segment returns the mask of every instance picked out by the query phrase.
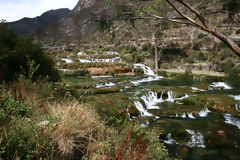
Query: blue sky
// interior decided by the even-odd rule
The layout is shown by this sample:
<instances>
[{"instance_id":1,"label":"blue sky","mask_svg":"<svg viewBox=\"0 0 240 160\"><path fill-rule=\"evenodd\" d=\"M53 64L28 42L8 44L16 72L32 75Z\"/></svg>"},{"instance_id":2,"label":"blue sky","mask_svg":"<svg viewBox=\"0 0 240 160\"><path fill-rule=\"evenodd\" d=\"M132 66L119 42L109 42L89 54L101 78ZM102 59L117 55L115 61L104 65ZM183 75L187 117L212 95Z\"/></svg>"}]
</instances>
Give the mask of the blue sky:
<instances>
[{"instance_id":1,"label":"blue sky","mask_svg":"<svg viewBox=\"0 0 240 160\"><path fill-rule=\"evenodd\" d=\"M74 8L78 1L79 0L0 0L0 19L4 19L10 22L18 20L24 17L34 17L38 16L47 11L53 9L63 8L67 8L71 9Z\"/></svg>"}]
</instances>

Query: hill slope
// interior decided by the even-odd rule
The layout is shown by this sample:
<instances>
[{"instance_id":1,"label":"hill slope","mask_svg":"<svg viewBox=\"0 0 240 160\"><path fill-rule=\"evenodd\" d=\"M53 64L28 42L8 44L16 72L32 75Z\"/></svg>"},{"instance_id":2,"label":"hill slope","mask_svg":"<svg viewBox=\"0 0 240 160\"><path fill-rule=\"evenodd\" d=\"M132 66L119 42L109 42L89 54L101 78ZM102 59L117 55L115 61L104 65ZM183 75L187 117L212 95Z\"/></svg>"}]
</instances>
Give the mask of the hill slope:
<instances>
[{"instance_id":1,"label":"hill slope","mask_svg":"<svg viewBox=\"0 0 240 160\"><path fill-rule=\"evenodd\" d=\"M37 31L38 29L49 26L56 23L60 21L64 18L68 16L71 12L72 11L66 8L61 8L63 9L51 10L44 13L40 16L33 18L24 18L20 20L13 22L9 23L9 27L14 29L16 30L18 34L22 36L31 34Z\"/></svg>"}]
</instances>

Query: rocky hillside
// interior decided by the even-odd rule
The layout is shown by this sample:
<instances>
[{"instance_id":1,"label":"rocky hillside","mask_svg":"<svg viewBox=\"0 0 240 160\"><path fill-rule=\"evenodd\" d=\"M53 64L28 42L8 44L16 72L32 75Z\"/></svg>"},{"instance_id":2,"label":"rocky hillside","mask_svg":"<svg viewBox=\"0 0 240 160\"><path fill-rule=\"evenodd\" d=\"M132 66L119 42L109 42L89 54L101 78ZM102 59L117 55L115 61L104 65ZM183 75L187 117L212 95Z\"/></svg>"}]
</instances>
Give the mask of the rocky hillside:
<instances>
[{"instance_id":1,"label":"rocky hillside","mask_svg":"<svg viewBox=\"0 0 240 160\"><path fill-rule=\"evenodd\" d=\"M111 14L107 4L106 5L105 0L82 0L78 2L78 3L71 14L65 19L62 21L43 30L38 34L38 38L41 40L56 41L71 42L74 40L79 40L83 38L90 33L95 33L97 30L97 25L96 20L97 20L102 16Z\"/></svg>"},{"instance_id":2,"label":"rocky hillside","mask_svg":"<svg viewBox=\"0 0 240 160\"><path fill-rule=\"evenodd\" d=\"M31 34L37 31L38 29L46 27L59 22L69 15L71 12L72 11L66 8L61 8L63 9L51 10L44 13L40 16L33 18L24 18L20 20L13 22L9 23L9 27L14 29L16 30L18 34L22 36Z\"/></svg>"},{"instance_id":3,"label":"rocky hillside","mask_svg":"<svg viewBox=\"0 0 240 160\"><path fill-rule=\"evenodd\" d=\"M152 67L153 67L154 47L151 39L152 37L152 26L148 21L142 20L135 21L135 29L129 22L123 21L119 21L114 23L110 30L116 38L112 39L112 35L109 32L99 33L98 22L99 19L113 16L114 12L106 3L106 0L80 0L71 14L66 18L58 23L41 30L38 35L37 38L45 44L54 48L51 52L60 53L59 47L69 51L78 52L78 51L99 52L110 50L118 51L122 59L123 60L128 63L144 63ZM228 48L218 40L216 39L196 28L180 24L176 24L163 21L161 24L161 37L159 37L159 42L158 47L162 49L160 60L160 66L164 68L174 68L186 63L194 63L207 62L212 65L207 67L218 71L222 71L222 67L228 58L235 60L234 56ZM224 3L220 0L214 0L203 5L206 11L205 16L216 29L229 36L236 41L240 41L240 26L229 21L229 15L225 12L216 12L222 9ZM180 16L172 10L170 6L166 4L166 6L162 6L162 9L165 14L169 16ZM195 5L201 4L194 1L188 1ZM211 10L214 14L206 13ZM201 10L202 6L197 7ZM59 49L54 51L57 47Z\"/></svg>"}]
</instances>

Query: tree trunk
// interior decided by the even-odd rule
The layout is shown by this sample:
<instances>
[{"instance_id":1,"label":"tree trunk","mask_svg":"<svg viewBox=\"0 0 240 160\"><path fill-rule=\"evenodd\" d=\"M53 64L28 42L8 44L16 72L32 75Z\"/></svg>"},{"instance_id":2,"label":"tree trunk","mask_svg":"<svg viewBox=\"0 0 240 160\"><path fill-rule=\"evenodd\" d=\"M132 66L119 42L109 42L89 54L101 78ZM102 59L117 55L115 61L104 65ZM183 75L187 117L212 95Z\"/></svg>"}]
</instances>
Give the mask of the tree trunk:
<instances>
[{"instance_id":1,"label":"tree trunk","mask_svg":"<svg viewBox=\"0 0 240 160\"><path fill-rule=\"evenodd\" d=\"M155 69L158 69L158 49L156 41L156 38L155 40Z\"/></svg>"}]
</instances>

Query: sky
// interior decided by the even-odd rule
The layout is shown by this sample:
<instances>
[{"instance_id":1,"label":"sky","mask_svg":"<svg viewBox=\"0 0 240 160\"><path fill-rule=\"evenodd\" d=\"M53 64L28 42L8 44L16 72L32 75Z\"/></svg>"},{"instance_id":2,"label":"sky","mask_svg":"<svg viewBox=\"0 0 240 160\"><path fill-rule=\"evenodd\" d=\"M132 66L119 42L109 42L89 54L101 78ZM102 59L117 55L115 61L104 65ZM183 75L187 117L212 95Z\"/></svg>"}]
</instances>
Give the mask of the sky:
<instances>
[{"instance_id":1,"label":"sky","mask_svg":"<svg viewBox=\"0 0 240 160\"><path fill-rule=\"evenodd\" d=\"M34 18L33 17L39 16L43 13L49 10L53 9L66 8L73 9L76 5L79 0L0 0L0 19L8 20L6 21L9 22L15 21L26 17Z\"/></svg>"}]
</instances>

